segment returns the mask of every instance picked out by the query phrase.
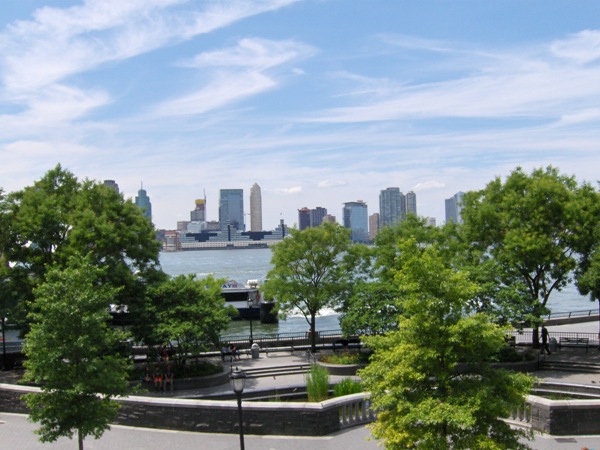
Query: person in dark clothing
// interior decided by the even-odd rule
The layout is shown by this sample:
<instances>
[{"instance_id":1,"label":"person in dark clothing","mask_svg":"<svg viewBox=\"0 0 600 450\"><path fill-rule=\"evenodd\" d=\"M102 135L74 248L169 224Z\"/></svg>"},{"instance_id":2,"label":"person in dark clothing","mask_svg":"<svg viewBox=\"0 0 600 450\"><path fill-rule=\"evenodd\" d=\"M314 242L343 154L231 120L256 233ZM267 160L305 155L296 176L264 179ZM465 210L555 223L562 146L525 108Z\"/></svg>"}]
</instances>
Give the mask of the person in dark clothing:
<instances>
[{"instance_id":1,"label":"person in dark clothing","mask_svg":"<svg viewBox=\"0 0 600 450\"><path fill-rule=\"evenodd\" d=\"M543 325L541 330L542 346L542 353L547 352L548 356L549 355L551 354L550 350L548 346L548 338L549 334L547 329Z\"/></svg>"}]
</instances>

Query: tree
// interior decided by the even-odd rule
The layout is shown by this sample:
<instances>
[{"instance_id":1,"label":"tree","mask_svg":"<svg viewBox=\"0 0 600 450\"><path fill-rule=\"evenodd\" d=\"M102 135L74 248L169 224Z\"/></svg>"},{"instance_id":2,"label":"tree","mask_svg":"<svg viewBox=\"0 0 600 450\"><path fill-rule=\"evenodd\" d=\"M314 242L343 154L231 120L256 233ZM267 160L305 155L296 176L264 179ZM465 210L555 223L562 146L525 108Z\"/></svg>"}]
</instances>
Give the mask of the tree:
<instances>
[{"instance_id":1,"label":"tree","mask_svg":"<svg viewBox=\"0 0 600 450\"><path fill-rule=\"evenodd\" d=\"M221 280L215 280L212 276L202 279L196 279L194 275L181 275L156 285L148 291L148 302L146 306L146 313L150 315L145 321L149 327L146 341L162 344L176 341L175 349L177 353L177 361L180 365L185 363L186 357L191 354L196 355L202 351L206 351L210 346L219 344L221 331L225 330L230 320L230 316L236 312L233 307L226 307L225 301L221 294Z\"/></svg>"},{"instance_id":2,"label":"tree","mask_svg":"<svg viewBox=\"0 0 600 450\"><path fill-rule=\"evenodd\" d=\"M498 176L481 191L466 193L461 214L465 224L466 236L482 265L488 265L497 278L495 282L500 288L498 298L510 300L517 320L523 320L534 327L533 346L538 346L538 327L542 321L541 316L547 311L546 306L551 293L556 290L560 290L572 281L572 275L581 256L578 252L583 224L590 222L586 210L580 208L582 200L591 188L587 185L579 186L574 178L558 174L557 168L549 167L545 169L536 169L528 176L519 167L509 175L504 184Z\"/></svg>"},{"instance_id":3,"label":"tree","mask_svg":"<svg viewBox=\"0 0 600 450\"><path fill-rule=\"evenodd\" d=\"M396 329L398 325L398 319L403 309L399 286L394 281L395 272L399 269L400 243L408 239L415 239L420 245L427 246L437 243L439 250L443 249L445 256L449 259L456 260L458 251L456 226L452 223L442 228L428 226L425 220L410 214L407 218L395 226L383 228L376 236L375 245L371 247L355 245L351 251L351 260L354 267L352 289L349 296L345 298L340 310L340 324L345 334L380 334Z\"/></svg>"},{"instance_id":4,"label":"tree","mask_svg":"<svg viewBox=\"0 0 600 450\"><path fill-rule=\"evenodd\" d=\"M350 274L343 259L351 247L351 243L349 230L335 224L326 223L318 227L308 228L302 231L290 230L290 236L273 248L273 255L271 261L273 267L267 275L267 280L264 286L265 296L275 299L278 310L282 317L292 312L300 311L309 325L312 351L316 351L316 317L323 308L334 308L340 304L350 285Z\"/></svg>"},{"instance_id":5,"label":"tree","mask_svg":"<svg viewBox=\"0 0 600 450\"><path fill-rule=\"evenodd\" d=\"M79 450L83 449L83 439L89 435L99 438L116 416L119 404L112 398L126 395L128 391L128 374L131 365L126 355L119 354L125 338L122 332L109 328L110 315L106 307L116 295L116 289L101 282L106 274L92 263L92 257L85 258L73 257L68 261L65 268L59 267L50 268L46 274L46 281L35 289L36 303L31 312L32 325L24 343L24 350L28 358L25 363L27 380L40 384L42 392L26 394L25 399L32 420L41 424L39 432L41 442L52 442L63 436L71 438L77 431Z\"/></svg>"},{"instance_id":6,"label":"tree","mask_svg":"<svg viewBox=\"0 0 600 450\"><path fill-rule=\"evenodd\" d=\"M489 362L504 344L504 332L499 326L492 324L484 314L471 312L469 302L477 293L479 287L468 279L468 275L453 268L436 246L420 247L414 239L400 244L400 262L395 278L403 299L403 311L398 330L385 335L366 338L366 345L374 350L369 366L360 372L366 390L370 391L373 406L378 412L377 420L372 426L374 437L382 439L387 449L422 448L449 449L528 449L518 439L528 435L524 432L512 429L500 418L507 417L513 408L522 405L533 383L530 376L492 368Z\"/></svg>"},{"instance_id":7,"label":"tree","mask_svg":"<svg viewBox=\"0 0 600 450\"><path fill-rule=\"evenodd\" d=\"M64 267L72 256L90 254L90 263L107 269L102 275L105 283L121 288L113 301L118 304L129 304L130 310L135 309L136 301L140 299L148 282L159 276L158 255L160 245L156 239L153 226L138 207L115 191L101 184L87 180L80 181L71 173L58 165L33 185L8 195L1 213L6 227L6 239L0 240L0 252L10 264L7 276L11 279L21 301L17 308L25 315L33 299L33 288L44 282L48 267Z\"/></svg>"}]
</instances>

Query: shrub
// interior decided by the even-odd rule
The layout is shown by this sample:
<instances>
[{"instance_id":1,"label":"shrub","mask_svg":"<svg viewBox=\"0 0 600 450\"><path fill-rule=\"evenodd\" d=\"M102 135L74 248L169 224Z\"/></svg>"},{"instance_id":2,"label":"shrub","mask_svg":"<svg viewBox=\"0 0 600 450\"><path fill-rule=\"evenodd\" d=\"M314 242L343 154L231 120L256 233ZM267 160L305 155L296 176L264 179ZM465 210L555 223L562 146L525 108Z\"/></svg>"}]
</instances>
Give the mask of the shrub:
<instances>
[{"instance_id":1,"label":"shrub","mask_svg":"<svg viewBox=\"0 0 600 450\"><path fill-rule=\"evenodd\" d=\"M351 378L345 378L339 383L334 386L333 393L334 397L338 397L363 392L363 388L361 383Z\"/></svg>"},{"instance_id":2,"label":"shrub","mask_svg":"<svg viewBox=\"0 0 600 450\"><path fill-rule=\"evenodd\" d=\"M329 386L329 373L327 369L316 364L312 364L310 370L306 376L307 394L309 402L320 402L328 398Z\"/></svg>"},{"instance_id":3,"label":"shrub","mask_svg":"<svg viewBox=\"0 0 600 450\"><path fill-rule=\"evenodd\" d=\"M368 363L369 354L361 352L354 353L349 353L333 354L325 355L320 358L321 361L327 364L348 365L364 364Z\"/></svg>"}]
</instances>

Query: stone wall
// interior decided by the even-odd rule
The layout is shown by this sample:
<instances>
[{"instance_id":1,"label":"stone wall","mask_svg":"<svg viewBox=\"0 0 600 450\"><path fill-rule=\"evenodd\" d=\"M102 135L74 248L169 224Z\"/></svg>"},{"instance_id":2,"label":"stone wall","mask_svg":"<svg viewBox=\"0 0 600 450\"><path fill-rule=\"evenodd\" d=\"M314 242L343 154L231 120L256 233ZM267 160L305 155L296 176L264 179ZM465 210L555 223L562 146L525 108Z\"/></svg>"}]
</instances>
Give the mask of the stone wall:
<instances>
[{"instance_id":1,"label":"stone wall","mask_svg":"<svg viewBox=\"0 0 600 450\"><path fill-rule=\"evenodd\" d=\"M122 405L114 423L123 425L143 427L204 432L239 433L237 401L188 400L184 399L140 397L132 397L119 400ZM340 409L350 402L357 404L364 403L364 394L356 394L347 398L338 398L319 403L253 402L243 402L244 431L249 434L274 435L317 436L331 434L341 429ZM0 384L0 412L27 413L27 409L20 398L24 393L38 391L40 389L13 385ZM364 422L372 421L372 414ZM358 419L356 425L362 422Z\"/></svg>"}]
</instances>

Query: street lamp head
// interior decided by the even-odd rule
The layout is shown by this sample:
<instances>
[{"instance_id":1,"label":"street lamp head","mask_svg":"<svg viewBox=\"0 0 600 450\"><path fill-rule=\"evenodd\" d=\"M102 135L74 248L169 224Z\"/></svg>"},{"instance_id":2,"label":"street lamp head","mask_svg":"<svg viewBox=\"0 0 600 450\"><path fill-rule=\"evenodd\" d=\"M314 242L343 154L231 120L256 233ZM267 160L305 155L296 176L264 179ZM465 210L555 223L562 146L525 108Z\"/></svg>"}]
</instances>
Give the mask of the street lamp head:
<instances>
[{"instance_id":1,"label":"street lamp head","mask_svg":"<svg viewBox=\"0 0 600 450\"><path fill-rule=\"evenodd\" d=\"M245 382L246 376L245 372L236 367L230 374L230 379L231 385L233 390L236 395L241 395L243 392L245 386Z\"/></svg>"}]
</instances>

